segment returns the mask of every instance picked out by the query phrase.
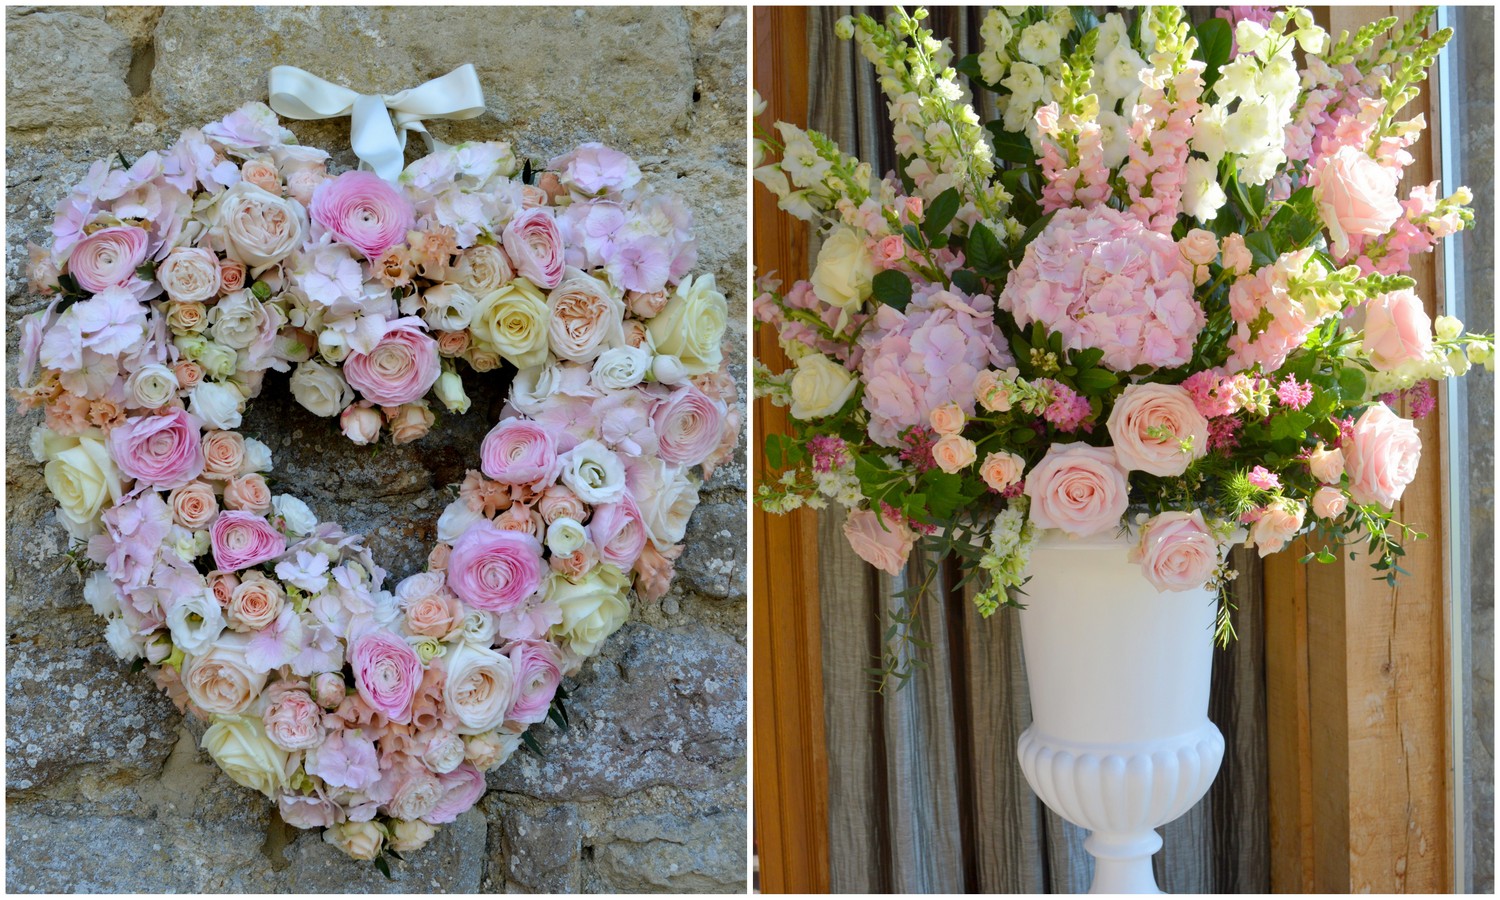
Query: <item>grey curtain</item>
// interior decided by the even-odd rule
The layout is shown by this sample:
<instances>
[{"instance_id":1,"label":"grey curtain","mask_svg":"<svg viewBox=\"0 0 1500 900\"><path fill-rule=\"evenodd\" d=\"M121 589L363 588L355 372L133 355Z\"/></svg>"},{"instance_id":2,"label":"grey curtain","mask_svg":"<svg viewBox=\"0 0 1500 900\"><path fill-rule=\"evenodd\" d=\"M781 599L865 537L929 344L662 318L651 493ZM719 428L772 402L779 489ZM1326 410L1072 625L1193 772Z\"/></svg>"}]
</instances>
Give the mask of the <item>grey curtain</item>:
<instances>
[{"instance_id":1,"label":"grey curtain","mask_svg":"<svg viewBox=\"0 0 1500 900\"><path fill-rule=\"evenodd\" d=\"M1015 757L1016 740L1031 720L1017 620L1003 611L983 621L958 583L952 562L933 558L916 559L901 579L889 578L861 562L843 539L841 514L832 511L820 520L819 546L826 726L828 746L831 887L836 892L1083 892L1091 882L1092 862L1081 846L1085 834L1046 809L1027 787ZM1226 735L1226 758L1210 795L1187 815L1164 829L1165 848L1155 859L1159 886L1172 893L1268 892L1269 829L1266 810L1265 706L1258 561L1239 558L1237 644L1216 656L1210 716ZM850 7L814 9L809 16L810 126L833 137L845 150L887 172L895 163L888 116L872 70L850 43L835 38L832 26ZM920 611L926 666L904 690L877 694L866 671L878 661L897 591L925 576L928 567L938 567L932 592ZM929 25L939 37L951 38L958 56L976 49L984 8L932 8ZM880 8L858 8L880 18ZM984 121L994 112L979 108Z\"/></svg>"}]
</instances>

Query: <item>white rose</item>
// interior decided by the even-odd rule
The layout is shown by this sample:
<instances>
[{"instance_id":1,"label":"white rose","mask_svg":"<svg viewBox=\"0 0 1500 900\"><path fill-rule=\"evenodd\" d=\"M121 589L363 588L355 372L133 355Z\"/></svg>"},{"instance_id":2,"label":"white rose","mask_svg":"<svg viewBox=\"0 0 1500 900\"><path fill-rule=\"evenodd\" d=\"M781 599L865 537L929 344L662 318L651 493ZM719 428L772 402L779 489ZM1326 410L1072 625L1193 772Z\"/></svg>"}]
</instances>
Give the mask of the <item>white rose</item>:
<instances>
[{"instance_id":1,"label":"white rose","mask_svg":"<svg viewBox=\"0 0 1500 900\"><path fill-rule=\"evenodd\" d=\"M38 445L45 452L44 480L49 490L58 503L58 518L73 537L84 539L99 532L99 513L107 506L118 502L122 494L121 476L102 440L89 436L65 438L53 434L49 439L45 434Z\"/></svg>"},{"instance_id":2,"label":"white rose","mask_svg":"<svg viewBox=\"0 0 1500 900\"><path fill-rule=\"evenodd\" d=\"M202 421L207 428L229 430L240 427L245 397L232 383L203 381L190 392L190 411Z\"/></svg>"},{"instance_id":3,"label":"white rose","mask_svg":"<svg viewBox=\"0 0 1500 900\"><path fill-rule=\"evenodd\" d=\"M564 620L552 628L551 635L566 644L568 650L581 657L592 656L603 642L628 620L630 609L626 596L630 580L614 566L601 563L576 584L556 571L550 575L546 588L547 603L558 605Z\"/></svg>"},{"instance_id":4,"label":"white rose","mask_svg":"<svg viewBox=\"0 0 1500 900\"><path fill-rule=\"evenodd\" d=\"M295 399L308 410L319 416L328 417L336 416L354 400L354 392L337 369L315 361L308 361L298 365L290 380L290 388Z\"/></svg>"},{"instance_id":5,"label":"white rose","mask_svg":"<svg viewBox=\"0 0 1500 900\"><path fill-rule=\"evenodd\" d=\"M122 595L114 581L102 570L97 570L85 582L83 593L86 601L96 614L107 618L120 612Z\"/></svg>"},{"instance_id":6,"label":"white rose","mask_svg":"<svg viewBox=\"0 0 1500 900\"><path fill-rule=\"evenodd\" d=\"M241 181L230 188L219 198L214 226L222 234L230 256L254 268L264 268L282 260L300 245L307 230L306 212L297 201L278 197L248 182Z\"/></svg>"},{"instance_id":7,"label":"white rose","mask_svg":"<svg viewBox=\"0 0 1500 900\"><path fill-rule=\"evenodd\" d=\"M205 654L226 628L226 623L217 600L211 592L205 591L178 597L165 617L174 644L185 652L196 656Z\"/></svg>"},{"instance_id":8,"label":"white rose","mask_svg":"<svg viewBox=\"0 0 1500 900\"><path fill-rule=\"evenodd\" d=\"M202 366L209 377L220 379L227 379L235 373L238 361L238 355L235 349L213 341L205 340L197 355L197 360Z\"/></svg>"},{"instance_id":9,"label":"white rose","mask_svg":"<svg viewBox=\"0 0 1500 900\"><path fill-rule=\"evenodd\" d=\"M873 260L863 240L854 229L839 225L824 242L820 250L811 281L815 295L821 300L835 307L846 309L857 306L870 296L875 273Z\"/></svg>"},{"instance_id":10,"label":"white rose","mask_svg":"<svg viewBox=\"0 0 1500 900\"><path fill-rule=\"evenodd\" d=\"M244 455L241 468L241 474L260 472L269 472L272 468L272 457L270 448L264 443L254 438L246 437L243 439Z\"/></svg>"},{"instance_id":11,"label":"white rose","mask_svg":"<svg viewBox=\"0 0 1500 900\"><path fill-rule=\"evenodd\" d=\"M291 536L303 536L311 533L317 524L317 518L306 503L295 497L285 494L273 496L272 505L274 514L283 519L287 533Z\"/></svg>"},{"instance_id":12,"label":"white rose","mask_svg":"<svg viewBox=\"0 0 1500 900\"><path fill-rule=\"evenodd\" d=\"M504 763L521 746L523 730L504 728L497 731L465 737L466 759L482 772L488 771Z\"/></svg>"},{"instance_id":13,"label":"white rose","mask_svg":"<svg viewBox=\"0 0 1500 900\"><path fill-rule=\"evenodd\" d=\"M123 618L118 617L110 619L105 631L106 640L110 648L121 660L129 660L144 656L143 651L139 640Z\"/></svg>"},{"instance_id":14,"label":"white rose","mask_svg":"<svg viewBox=\"0 0 1500 900\"><path fill-rule=\"evenodd\" d=\"M137 370L127 379L125 387L130 396L129 405L147 409L157 409L163 406L176 396L179 386L175 373L171 368L158 364L151 364Z\"/></svg>"},{"instance_id":15,"label":"white rose","mask_svg":"<svg viewBox=\"0 0 1500 900\"><path fill-rule=\"evenodd\" d=\"M482 296L495 291L514 278L514 272L503 250L496 245L480 244L464 250L457 263L450 271L450 276L473 296Z\"/></svg>"},{"instance_id":16,"label":"white rose","mask_svg":"<svg viewBox=\"0 0 1500 900\"><path fill-rule=\"evenodd\" d=\"M496 353L515 365L518 369L542 365L548 358L548 312L545 298L538 289L525 279L517 279L479 300L470 327L474 342L481 349Z\"/></svg>"},{"instance_id":17,"label":"white rose","mask_svg":"<svg viewBox=\"0 0 1500 900\"><path fill-rule=\"evenodd\" d=\"M790 413L793 417L804 420L833 414L841 408L853 394L858 382L844 367L821 354L812 354L798 360L795 373L790 384L792 402Z\"/></svg>"},{"instance_id":18,"label":"white rose","mask_svg":"<svg viewBox=\"0 0 1500 900\"><path fill-rule=\"evenodd\" d=\"M422 317L433 329L445 331L460 331L469 327L477 305L475 297L462 287L452 284L440 284L429 289L422 296L425 309Z\"/></svg>"},{"instance_id":19,"label":"white rose","mask_svg":"<svg viewBox=\"0 0 1500 900\"><path fill-rule=\"evenodd\" d=\"M440 375L435 385L434 390L438 398L448 411L460 414L467 412L470 407L471 402L465 391L460 377L457 372L446 368Z\"/></svg>"},{"instance_id":20,"label":"white rose","mask_svg":"<svg viewBox=\"0 0 1500 900\"><path fill-rule=\"evenodd\" d=\"M556 556L568 556L585 545L589 538L583 525L576 520L562 515L554 520L547 528L546 543L549 550Z\"/></svg>"},{"instance_id":21,"label":"white rose","mask_svg":"<svg viewBox=\"0 0 1500 900\"><path fill-rule=\"evenodd\" d=\"M510 403L526 415L533 416L541 412L551 397L555 395L561 386L563 373L560 366L553 362L547 364L520 369L512 380Z\"/></svg>"},{"instance_id":22,"label":"white rose","mask_svg":"<svg viewBox=\"0 0 1500 900\"><path fill-rule=\"evenodd\" d=\"M445 659L446 675L444 686L444 701L447 709L455 715L461 724L456 730L460 734L478 734L495 729L503 723L515 700L516 689L510 659L490 649L462 641Z\"/></svg>"},{"instance_id":23,"label":"white rose","mask_svg":"<svg viewBox=\"0 0 1500 900\"><path fill-rule=\"evenodd\" d=\"M580 443L562 457L562 467L561 479L581 500L590 505L613 502L622 498L626 487L624 467L618 455L596 440L590 439Z\"/></svg>"},{"instance_id":24,"label":"white rose","mask_svg":"<svg viewBox=\"0 0 1500 900\"><path fill-rule=\"evenodd\" d=\"M690 373L678 357L668 354L659 354L652 360L651 375L652 379L660 384L671 385L678 385L688 380Z\"/></svg>"},{"instance_id":25,"label":"white rose","mask_svg":"<svg viewBox=\"0 0 1500 900\"><path fill-rule=\"evenodd\" d=\"M696 278L688 278L679 283L675 293L659 314L647 323L647 328L657 353L673 355L680 359L687 374L694 375L717 371L722 359L722 344L727 325L727 305L724 295L718 291L714 275L703 275Z\"/></svg>"},{"instance_id":26,"label":"white rose","mask_svg":"<svg viewBox=\"0 0 1500 900\"><path fill-rule=\"evenodd\" d=\"M457 768L465 759L465 744L462 738L453 734L443 734L430 740L422 756L423 763L431 771L437 774L445 774Z\"/></svg>"},{"instance_id":27,"label":"white rose","mask_svg":"<svg viewBox=\"0 0 1500 900\"><path fill-rule=\"evenodd\" d=\"M484 519L483 512L471 510L463 500L459 499L449 504L438 519L437 528L438 541L452 544L472 525Z\"/></svg>"},{"instance_id":28,"label":"white rose","mask_svg":"<svg viewBox=\"0 0 1500 900\"><path fill-rule=\"evenodd\" d=\"M212 723L204 733L201 744L224 773L237 783L270 796L288 786L288 754L270 741L262 721L258 716L215 715L210 719Z\"/></svg>"},{"instance_id":29,"label":"white rose","mask_svg":"<svg viewBox=\"0 0 1500 900\"><path fill-rule=\"evenodd\" d=\"M469 609L460 623L459 628L463 640L478 646L491 646L498 630L498 620L496 616L486 611L474 609Z\"/></svg>"},{"instance_id":30,"label":"white rose","mask_svg":"<svg viewBox=\"0 0 1500 900\"><path fill-rule=\"evenodd\" d=\"M652 353L642 348L622 346L606 350L596 360L592 369L591 378L595 386L604 390L623 390L639 384L645 377L646 373L652 362Z\"/></svg>"},{"instance_id":31,"label":"white rose","mask_svg":"<svg viewBox=\"0 0 1500 900\"><path fill-rule=\"evenodd\" d=\"M178 302L203 302L216 295L220 287L220 269L218 259L211 251L200 248L177 247L155 269L156 278L171 299Z\"/></svg>"},{"instance_id":32,"label":"white rose","mask_svg":"<svg viewBox=\"0 0 1500 900\"><path fill-rule=\"evenodd\" d=\"M201 709L210 714L237 715L249 708L264 687L268 673L254 671L244 656L251 636L226 633L203 655L186 657L182 670L182 683L189 697Z\"/></svg>"},{"instance_id":33,"label":"white rose","mask_svg":"<svg viewBox=\"0 0 1500 900\"><path fill-rule=\"evenodd\" d=\"M699 503L700 482L683 470L676 469L658 460L648 489L641 491L642 497L638 502L649 537L660 550L683 541L688 520Z\"/></svg>"},{"instance_id":34,"label":"white rose","mask_svg":"<svg viewBox=\"0 0 1500 900\"><path fill-rule=\"evenodd\" d=\"M238 350L250 347L270 325L273 320L266 306L248 290L241 290L228 295L212 307L208 314L211 335L219 343Z\"/></svg>"},{"instance_id":35,"label":"white rose","mask_svg":"<svg viewBox=\"0 0 1500 900\"><path fill-rule=\"evenodd\" d=\"M352 859L361 860L373 860L380 855L385 833L381 825L374 820L364 821L355 821L351 820L336 824L326 829L323 834L324 841L338 848Z\"/></svg>"}]
</instances>

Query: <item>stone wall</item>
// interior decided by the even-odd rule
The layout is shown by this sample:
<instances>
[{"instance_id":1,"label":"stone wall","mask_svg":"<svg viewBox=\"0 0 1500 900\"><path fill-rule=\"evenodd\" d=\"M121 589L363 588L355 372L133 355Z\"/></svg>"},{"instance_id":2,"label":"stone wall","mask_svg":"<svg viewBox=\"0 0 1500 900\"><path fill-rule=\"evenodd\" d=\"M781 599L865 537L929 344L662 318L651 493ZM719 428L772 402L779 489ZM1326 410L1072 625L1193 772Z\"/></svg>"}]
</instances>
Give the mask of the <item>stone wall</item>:
<instances>
[{"instance_id":1,"label":"stone wall","mask_svg":"<svg viewBox=\"0 0 1500 900\"><path fill-rule=\"evenodd\" d=\"M7 399L7 834L9 891L743 891L745 871L745 470L743 450L707 484L672 593L659 604L643 604L573 686L571 733L546 732L543 759L524 751L492 775L487 799L385 878L367 863L351 863L312 834L273 829L269 803L225 778L196 747L197 735L143 673L131 674L108 650L64 556L65 538L26 442L39 413L20 417ZM363 92L395 92L472 61L486 89L488 114L468 122L432 124L439 138L509 138L520 154L543 160L584 140L602 140L637 157L652 182L683 195L695 208L702 270L714 272L731 300L731 341L744 348L745 13L740 9L385 8L73 8L7 9L7 326L42 305L24 290L25 242L46 240L53 205L96 157L164 148L181 128L214 120L246 101L264 99L267 69L288 63ZM412 446L357 449L289 399L281 375L252 406L243 430L273 447L280 489L305 497L317 513L363 533L395 579L421 569L449 483L459 481L504 399L500 378L470 387L475 407ZM290 124L302 141L334 150L347 144L347 121ZM15 384L15 328L7 327L7 384ZM742 349L733 361L744 384ZM345 150L333 162L354 164Z\"/></svg>"}]
</instances>

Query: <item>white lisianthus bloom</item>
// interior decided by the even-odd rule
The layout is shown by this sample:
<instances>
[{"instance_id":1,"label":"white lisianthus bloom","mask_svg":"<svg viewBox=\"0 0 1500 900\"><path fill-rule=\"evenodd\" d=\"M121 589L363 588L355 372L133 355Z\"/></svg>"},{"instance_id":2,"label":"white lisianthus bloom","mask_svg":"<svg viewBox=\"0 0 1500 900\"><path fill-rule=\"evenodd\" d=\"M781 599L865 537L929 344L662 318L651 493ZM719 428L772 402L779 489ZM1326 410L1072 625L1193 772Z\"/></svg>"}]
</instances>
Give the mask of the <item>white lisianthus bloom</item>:
<instances>
[{"instance_id":1,"label":"white lisianthus bloom","mask_svg":"<svg viewBox=\"0 0 1500 900\"><path fill-rule=\"evenodd\" d=\"M158 364L151 364L137 370L126 380L126 390L129 394L132 405L149 409L158 409L176 396L179 386L175 373L171 368Z\"/></svg>"},{"instance_id":2,"label":"white lisianthus bloom","mask_svg":"<svg viewBox=\"0 0 1500 900\"><path fill-rule=\"evenodd\" d=\"M1196 158L1188 159L1185 169L1182 203L1185 212L1201 222L1208 222L1215 218L1227 199L1225 192L1218 182L1218 167L1214 162Z\"/></svg>"},{"instance_id":3,"label":"white lisianthus bloom","mask_svg":"<svg viewBox=\"0 0 1500 900\"><path fill-rule=\"evenodd\" d=\"M617 501L624 495L626 487L624 466L618 455L597 440L590 439L580 443L562 457L563 468L560 478L585 503L595 505Z\"/></svg>"},{"instance_id":4,"label":"white lisianthus bloom","mask_svg":"<svg viewBox=\"0 0 1500 900\"><path fill-rule=\"evenodd\" d=\"M421 296L426 309L422 317L434 329L446 331L460 331L468 328L477 304L475 297L465 289L454 284L440 284L429 289Z\"/></svg>"},{"instance_id":5,"label":"white lisianthus bloom","mask_svg":"<svg viewBox=\"0 0 1500 900\"><path fill-rule=\"evenodd\" d=\"M567 517L559 517L548 526L546 537L547 548L556 556L569 556L588 542L588 535L583 525L574 519Z\"/></svg>"},{"instance_id":6,"label":"white lisianthus bloom","mask_svg":"<svg viewBox=\"0 0 1500 900\"><path fill-rule=\"evenodd\" d=\"M689 372L678 357L668 354L659 354L653 358L651 369L651 379L661 384L670 385L677 385L686 381L689 377Z\"/></svg>"},{"instance_id":7,"label":"white lisianthus bloom","mask_svg":"<svg viewBox=\"0 0 1500 900\"><path fill-rule=\"evenodd\" d=\"M485 519L481 511L471 510L463 500L459 499L449 504L439 518L437 525L438 540L445 543L453 543L471 526Z\"/></svg>"},{"instance_id":8,"label":"white lisianthus bloom","mask_svg":"<svg viewBox=\"0 0 1500 900\"><path fill-rule=\"evenodd\" d=\"M623 390L639 384L645 377L652 365L653 355L644 348L622 346L607 350L598 357L592 368L591 379L595 386L604 390Z\"/></svg>"},{"instance_id":9,"label":"white lisianthus bloom","mask_svg":"<svg viewBox=\"0 0 1500 900\"><path fill-rule=\"evenodd\" d=\"M547 402L561 388L563 375L562 370L555 361L550 361L545 365L519 369L512 382L510 401L513 405L524 414L534 416L543 410Z\"/></svg>"},{"instance_id":10,"label":"white lisianthus bloom","mask_svg":"<svg viewBox=\"0 0 1500 900\"><path fill-rule=\"evenodd\" d=\"M174 644L188 654L200 655L206 652L223 631L226 625L219 603L210 591L205 590L198 593L179 597L167 613L166 620Z\"/></svg>"},{"instance_id":11,"label":"white lisianthus bloom","mask_svg":"<svg viewBox=\"0 0 1500 900\"><path fill-rule=\"evenodd\" d=\"M202 421L206 427L221 430L229 430L239 427L245 399L239 388L228 382L217 382L203 381L190 392L190 411Z\"/></svg>"},{"instance_id":12,"label":"white lisianthus bloom","mask_svg":"<svg viewBox=\"0 0 1500 900\"><path fill-rule=\"evenodd\" d=\"M293 396L304 407L318 416L327 417L336 416L354 400L354 392L338 369L319 362L311 360L298 365L289 382Z\"/></svg>"},{"instance_id":13,"label":"white lisianthus bloom","mask_svg":"<svg viewBox=\"0 0 1500 900\"><path fill-rule=\"evenodd\" d=\"M283 519L287 533L291 536L298 537L310 534L317 524L317 518L305 502L288 494L281 494L273 497L272 504L274 514Z\"/></svg>"},{"instance_id":14,"label":"white lisianthus bloom","mask_svg":"<svg viewBox=\"0 0 1500 900\"><path fill-rule=\"evenodd\" d=\"M83 593L86 601L96 614L107 618L120 612L122 595L115 583L102 569L93 573L85 583Z\"/></svg>"},{"instance_id":15,"label":"white lisianthus bloom","mask_svg":"<svg viewBox=\"0 0 1500 900\"><path fill-rule=\"evenodd\" d=\"M347 337L343 332L330 328L326 328L318 334L317 344L319 354L330 363L337 364L341 362L347 357L350 350Z\"/></svg>"},{"instance_id":16,"label":"white lisianthus bloom","mask_svg":"<svg viewBox=\"0 0 1500 900\"><path fill-rule=\"evenodd\" d=\"M1057 61L1060 57L1060 35L1057 28L1049 22L1038 22L1023 29L1017 48L1017 52L1021 58L1038 66L1045 66Z\"/></svg>"}]
</instances>

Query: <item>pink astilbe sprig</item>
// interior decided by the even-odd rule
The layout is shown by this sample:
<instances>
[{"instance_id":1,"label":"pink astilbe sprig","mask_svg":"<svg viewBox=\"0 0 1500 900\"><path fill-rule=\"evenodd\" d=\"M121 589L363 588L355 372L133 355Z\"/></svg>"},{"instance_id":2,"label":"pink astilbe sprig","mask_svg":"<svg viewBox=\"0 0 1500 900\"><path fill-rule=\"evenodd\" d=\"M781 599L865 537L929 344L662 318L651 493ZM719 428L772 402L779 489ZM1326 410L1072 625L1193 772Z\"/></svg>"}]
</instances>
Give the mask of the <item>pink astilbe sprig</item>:
<instances>
[{"instance_id":1,"label":"pink astilbe sprig","mask_svg":"<svg viewBox=\"0 0 1500 900\"><path fill-rule=\"evenodd\" d=\"M937 437L936 433L926 426L919 425L912 428L901 438L902 448L898 454L900 460L910 466L920 475L935 466L932 449Z\"/></svg>"},{"instance_id":2,"label":"pink astilbe sprig","mask_svg":"<svg viewBox=\"0 0 1500 900\"><path fill-rule=\"evenodd\" d=\"M1276 389L1276 396L1281 405L1294 410L1301 410L1311 403L1313 396L1313 391L1310 383L1299 383L1294 376L1288 374Z\"/></svg>"},{"instance_id":3,"label":"pink astilbe sprig","mask_svg":"<svg viewBox=\"0 0 1500 900\"><path fill-rule=\"evenodd\" d=\"M843 467L849 461L846 442L840 437L828 435L820 435L808 439L806 446L811 456L814 471L822 473L830 472Z\"/></svg>"}]
</instances>

